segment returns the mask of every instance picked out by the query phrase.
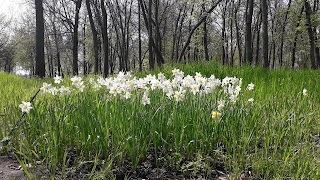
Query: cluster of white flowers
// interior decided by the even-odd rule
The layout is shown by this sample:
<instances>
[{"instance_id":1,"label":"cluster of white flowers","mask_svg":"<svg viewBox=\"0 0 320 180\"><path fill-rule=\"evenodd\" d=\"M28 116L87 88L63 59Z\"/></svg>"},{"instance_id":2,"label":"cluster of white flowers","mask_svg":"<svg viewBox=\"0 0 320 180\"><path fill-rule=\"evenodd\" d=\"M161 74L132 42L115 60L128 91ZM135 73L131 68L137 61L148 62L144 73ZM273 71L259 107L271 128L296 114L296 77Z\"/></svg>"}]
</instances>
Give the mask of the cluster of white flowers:
<instances>
[{"instance_id":1,"label":"cluster of white flowers","mask_svg":"<svg viewBox=\"0 0 320 180\"><path fill-rule=\"evenodd\" d=\"M92 89L96 91L104 91L111 96L120 96L125 99L130 99L134 95L141 95L141 102L144 106L150 104L150 99L149 95L154 91L162 92L165 97L178 103L193 95L194 96L199 95L199 96L213 93L218 87L222 87L223 91L229 99L229 102L234 103L238 100L238 96L241 90L242 80L235 77L227 77L221 80L212 75L209 78L205 77L200 73L196 72L195 76L187 75L185 76L184 72L178 69L174 69L172 72L172 78L168 79L164 74L160 73L156 76L150 74L143 78L134 77L130 72L119 72L116 76L112 76L107 78L99 77L95 79L91 77L87 89L85 83L81 77L75 76L71 78L72 86L74 87L67 87L63 86L59 87L54 87L52 84L44 83L41 89L44 94L51 93L49 94L64 96L71 94L73 92L84 92L85 89L88 90ZM227 101L221 99L218 103L218 111L222 111ZM54 77L54 84L59 84L64 80L59 76ZM252 82L248 90L253 90L253 86ZM215 117L220 117L219 114L215 113Z\"/></svg>"},{"instance_id":2,"label":"cluster of white flowers","mask_svg":"<svg viewBox=\"0 0 320 180\"><path fill-rule=\"evenodd\" d=\"M59 93L60 96L68 95L72 92L71 91L69 87L62 86L58 89L57 87L52 86L52 84L47 84L49 83L44 82L42 87L40 89L44 94L51 93L53 95L55 95Z\"/></svg>"},{"instance_id":3,"label":"cluster of white flowers","mask_svg":"<svg viewBox=\"0 0 320 180\"><path fill-rule=\"evenodd\" d=\"M248 83L247 90L252 91L254 90L254 85L255 84L251 83L249 85Z\"/></svg>"},{"instance_id":4,"label":"cluster of white flowers","mask_svg":"<svg viewBox=\"0 0 320 180\"><path fill-rule=\"evenodd\" d=\"M63 81L61 76L56 75L54 78L55 82L54 80L54 83L59 84Z\"/></svg>"},{"instance_id":5,"label":"cluster of white flowers","mask_svg":"<svg viewBox=\"0 0 320 180\"><path fill-rule=\"evenodd\" d=\"M161 90L167 98L175 100L177 102L181 102L186 98L186 94L189 93L193 95L201 95L213 93L216 88L220 86L223 88L225 93L229 95L230 101L234 103L238 100L238 96L241 90L242 79L234 77L231 78L227 77L221 80L212 75L208 78L204 77L201 73L197 72L195 76L189 76L191 75L184 76L184 72L178 69L174 69L172 72L172 79L167 79L161 72L157 76L150 74L143 78L139 78L135 77L129 72L126 73L122 72L113 77L104 78L100 77L96 79L91 78L89 81L94 90L99 90L102 88L108 93L113 96L117 96L119 95L126 99L130 99L134 91L142 91L142 97L141 102L144 106L150 104L150 100L149 96L151 91ZM43 83L43 87L40 89L45 93L60 94L61 96L71 94L71 88L61 86L59 89L47 83ZM86 87L81 77L75 76L71 78L73 87L77 89L79 92L83 92ZM62 82L62 78L58 76L54 77L56 85ZM224 102L219 104L222 109Z\"/></svg>"},{"instance_id":6,"label":"cluster of white flowers","mask_svg":"<svg viewBox=\"0 0 320 180\"><path fill-rule=\"evenodd\" d=\"M225 93L229 95L229 99L231 103L236 103L237 99L238 101L238 96L241 90L242 80L235 77L225 77L222 81L221 87L222 87Z\"/></svg>"},{"instance_id":7,"label":"cluster of white flowers","mask_svg":"<svg viewBox=\"0 0 320 180\"><path fill-rule=\"evenodd\" d=\"M73 86L77 88L80 92L83 92L85 87L84 82L83 82L81 77L75 76L71 78L72 84Z\"/></svg>"},{"instance_id":8,"label":"cluster of white flowers","mask_svg":"<svg viewBox=\"0 0 320 180\"><path fill-rule=\"evenodd\" d=\"M229 95L229 102L232 103L236 103L236 102L238 99L238 95L240 94L242 82L242 79L239 79L235 77L227 77L222 80L221 85L225 94ZM224 100L219 100L217 103L217 109L218 111L213 110L211 113L211 117L214 119L219 119L222 117L222 113L221 113L224 109L226 105L226 101ZM254 87L254 85L253 83L249 83L246 90L253 91ZM253 103L254 101L254 99L253 98L249 98L248 101L249 102Z\"/></svg>"},{"instance_id":9,"label":"cluster of white flowers","mask_svg":"<svg viewBox=\"0 0 320 180\"><path fill-rule=\"evenodd\" d=\"M61 96L63 96L71 94L71 88L69 87L62 86L59 88L52 86L52 84L47 84L49 83L44 82L42 87L40 89L44 94L51 93L52 95L56 95L58 94ZM79 77L75 76L71 78L72 84L73 86L81 92L83 92L85 87L84 82L83 82L81 77ZM63 81L62 77L61 76L57 76L53 79L55 80L54 83L59 84Z\"/></svg>"}]
</instances>

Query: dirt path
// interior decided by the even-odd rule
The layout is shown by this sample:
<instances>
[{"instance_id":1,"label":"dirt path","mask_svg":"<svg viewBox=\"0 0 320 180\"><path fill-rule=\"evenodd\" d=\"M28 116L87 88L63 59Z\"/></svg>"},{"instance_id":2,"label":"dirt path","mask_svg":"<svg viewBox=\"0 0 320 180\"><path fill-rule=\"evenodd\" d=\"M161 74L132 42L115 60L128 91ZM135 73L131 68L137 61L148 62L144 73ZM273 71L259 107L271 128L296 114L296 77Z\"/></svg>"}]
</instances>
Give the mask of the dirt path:
<instances>
[{"instance_id":1,"label":"dirt path","mask_svg":"<svg viewBox=\"0 0 320 180\"><path fill-rule=\"evenodd\" d=\"M15 160L6 156L0 156L0 180L10 180L8 179L13 180L11 179L20 180L26 179L26 178L22 169L21 167L20 169L19 163Z\"/></svg>"}]
</instances>

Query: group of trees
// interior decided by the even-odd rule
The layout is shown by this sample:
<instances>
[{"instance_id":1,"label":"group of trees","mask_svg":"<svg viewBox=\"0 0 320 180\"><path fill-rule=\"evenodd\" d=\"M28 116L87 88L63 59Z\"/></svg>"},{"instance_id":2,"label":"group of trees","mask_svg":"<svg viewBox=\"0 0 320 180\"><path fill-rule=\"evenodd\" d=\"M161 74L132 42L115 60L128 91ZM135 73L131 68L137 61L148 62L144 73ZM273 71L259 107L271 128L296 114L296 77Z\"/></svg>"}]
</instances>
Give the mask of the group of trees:
<instances>
[{"instance_id":1,"label":"group of trees","mask_svg":"<svg viewBox=\"0 0 320 180\"><path fill-rule=\"evenodd\" d=\"M319 0L160 0L27 0L31 14L23 16L25 20L14 28L14 34L10 41L11 46L7 50L8 57L4 57L1 44L3 42L0 25L0 62L5 71L10 71L14 63L40 76L46 75L51 76L69 74L87 74L91 73L107 75L116 71L142 70L146 68L152 70L157 66L162 67L165 62L178 62L183 63L200 60L215 60L230 66L248 64L255 66L261 65L265 68L299 67L316 69L320 67L320 43L319 39L320 23ZM8 58L10 63L6 62Z\"/></svg>"},{"instance_id":2,"label":"group of trees","mask_svg":"<svg viewBox=\"0 0 320 180\"><path fill-rule=\"evenodd\" d=\"M8 27L10 26L10 21L7 20L4 15L0 14L0 66L3 70L8 72L12 71L14 65L13 62L13 49L11 43L10 45L9 36L9 31Z\"/></svg>"}]
</instances>

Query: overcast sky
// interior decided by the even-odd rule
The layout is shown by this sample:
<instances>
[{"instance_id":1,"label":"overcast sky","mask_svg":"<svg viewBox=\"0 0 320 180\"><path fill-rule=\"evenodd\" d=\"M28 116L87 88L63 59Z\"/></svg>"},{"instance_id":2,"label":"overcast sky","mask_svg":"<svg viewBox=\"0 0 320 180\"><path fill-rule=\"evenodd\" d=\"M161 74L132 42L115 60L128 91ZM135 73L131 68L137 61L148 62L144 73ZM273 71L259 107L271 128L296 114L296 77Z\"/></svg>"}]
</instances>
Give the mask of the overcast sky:
<instances>
[{"instance_id":1,"label":"overcast sky","mask_svg":"<svg viewBox=\"0 0 320 180\"><path fill-rule=\"evenodd\" d=\"M22 15L25 10L25 7L24 0L0 0L0 14L4 14L8 17L6 18L17 18L21 15Z\"/></svg>"}]
</instances>

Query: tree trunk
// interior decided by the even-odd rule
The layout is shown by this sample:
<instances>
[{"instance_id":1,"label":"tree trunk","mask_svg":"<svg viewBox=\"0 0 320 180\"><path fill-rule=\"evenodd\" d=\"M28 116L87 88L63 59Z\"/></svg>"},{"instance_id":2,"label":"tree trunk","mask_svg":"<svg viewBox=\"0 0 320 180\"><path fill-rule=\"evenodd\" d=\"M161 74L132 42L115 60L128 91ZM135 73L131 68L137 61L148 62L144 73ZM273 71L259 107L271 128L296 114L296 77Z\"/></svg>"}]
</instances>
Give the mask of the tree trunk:
<instances>
[{"instance_id":1,"label":"tree trunk","mask_svg":"<svg viewBox=\"0 0 320 180\"><path fill-rule=\"evenodd\" d=\"M43 1L41 0L35 0L36 16L36 64L35 75L40 76L38 77L44 78L45 76L45 71L44 44L44 26L43 7Z\"/></svg>"},{"instance_id":2,"label":"tree trunk","mask_svg":"<svg viewBox=\"0 0 320 180\"><path fill-rule=\"evenodd\" d=\"M259 61L260 47L260 37L261 27L262 21L261 19L262 15L263 14L259 13L259 16L257 24L258 28L257 26L257 32L256 43L256 47L255 66L258 66L259 65Z\"/></svg>"},{"instance_id":3,"label":"tree trunk","mask_svg":"<svg viewBox=\"0 0 320 180\"><path fill-rule=\"evenodd\" d=\"M158 48L161 54L162 52L162 40L160 32L160 28L159 15L159 0L155 0L155 34L156 32L155 37L155 41L156 45ZM164 59L160 57L156 54L156 58L158 67L160 67L161 68L164 63Z\"/></svg>"},{"instance_id":4,"label":"tree trunk","mask_svg":"<svg viewBox=\"0 0 320 180\"><path fill-rule=\"evenodd\" d=\"M268 9L267 0L261 0L261 4L262 18L262 33L263 45L262 49L263 55L263 67L265 68L269 68L270 62L268 56Z\"/></svg>"},{"instance_id":5,"label":"tree trunk","mask_svg":"<svg viewBox=\"0 0 320 180\"><path fill-rule=\"evenodd\" d=\"M251 65L253 57L252 42L252 31L251 31L253 11L253 6L254 0L247 0L246 11L246 25L245 30L246 28L245 35L245 58L244 60L247 64L248 61Z\"/></svg>"},{"instance_id":6,"label":"tree trunk","mask_svg":"<svg viewBox=\"0 0 320 180\"><path fill-rule=\"evenodd\" d=\"M99 49L98 44L98 40L97 36L98 34L96 30L92 15L92 13L90 5L90 0L86 0L86 6L89 18L89 20L90 24L93 37L94 53L94 60L95 58L94 67L94 73L97 74L99 73L99 57L98 53Z\"/></svg>"},{"instance_id":7,"label":"tree trunk","mask_svg":"<svg viewBox=\"0 0 320 180\"><path fill-rule=\"evenodd\" d=\"M130 65L129 56L130 48L129 50L130 36L130 24L132 12L132 5L133 1L131 1L130 4L129 12L125 11L126 12L125 15L126 19L125 17L125 43L126 41L125 46L125 69L126 71L130 71ZM127 8L127 5L126 6Z\"/></svg>"},{"instance_id":8,"label":"tree trunk","mask_svg":"<svg viewBox=\"0 0 320 180\"><path fill-rule=\"evenodd\" d=\"M315 46L314 37L314 33L312 29L311 18L311 9L310 4L308 0L303 1L305 2L306 21L306 25L308 30L309 39L310 47L310 55L311 67L312 69L316 69L317 67L315 59Z\"/></svg>"},{"instance_id":9,"label":"tree trunk","mask_svg":"<svg viewBox=\"0 0 320 180\"><path fill-rule=\"evenodd\" d=\"M181 6L179 9L179 13L176 21L175 22L173 37L172 43L172 47L171 60L176 59L175 55L174 57L175 53L175 49L177 38L177 32L180 19L182 11L183 8Z\"/></svg>"},{"instance_id":10,"label":"tree trunk","mask_svg":"<svg viewBox=\"0 0 320 180\"><path fill-rule=\"evenodd\" d=\"M142 55L142 47L141 32L141 12L140 1L138 0L138 16L139 14L138 21L138 34L139 38L138 36L139 40L139 72L142 72L142 66L143 62Z\"/></svg>"},{"instance_id":11,"label":"tree trunk","mask_svg":"<svg viewBox=\"0 0 320 180\"><path fill-rule=\"evenodd\" d=\"M230 38L230 65L233 66L234 64L234 52L233 37L233 24L234 18L233 20L234 8L234 3L232 0L230 7L229 6L230 10L229 11L230 15L228 16L230 16L229 20L230 20L229 24Z\"/></svg>"},{"instance_id":12,"label":"tree trunk","mask_svg":"<svg viewBox=\"0 0 320 180\"><path fill-rule=\"evenodd\" d=\"M83 25L83 36L84 38L82 43L83 47L83 73L84 75L88 74L88 64L86 60L86 18L84 18L84 22L85 21Z\"/></svg>"},{"instance_id":13,"label":"tree trunk","mask_svg":"<svg viewBox=\"0 0 320 180\"><path fill-rule=\"evenodd\" d=\"M176 40L176 44L175 48L176 46L175 53L175 58L176 62L178 62L179 54L180 45L182 38L182 30L185 18L186 18L187 10L187 9L185 6L184 12L179 24L178 35L177 39Z\"/></svg>"},{"instance_id":14,"label":"tree trunk","mask_svg":"<svg viewBox=\"0 0 320 180\"><path fill-rule=\"evenodd\" d=\"M151 22L149 21L149 17L147 17L146 12L145 6L142 0L139 0L141 9L142 10L142 14L146 25L146 29L147 29L149 33L149 26L150 26L148 22L152 23L152 17L151 20L150 18ZM151 46L155 53L160 59L161 57L161 61L165 62L164 61L164 60L161 53L159 49L154 41L153 37L152 36L150 37L149 35ZM151 23L151 27L152 27L152 25ZM150 3L149 4L150 6ZM152 6L152 3L151 4Z\"/></svg>"},{"instance_id":15,"label":"tree trunk","mask_svg":"<svg viewBox=\"0 0 320 180\"><path fill-rule=\"evenodd\" d=\"M239 0L234 15L235 20L236 32L237 43L239 58L239 63L241 67L242 59L242 53L241 40L239 28L238 20L237 16L238 18L238 12L241 2L241 0Z\"/></svg>"},{"instance_id":16,"label":"tree trunk","mask_svg":"<svg viewBox=\"0 0 320 180\"><path fill-rule=\"evenodd\" d=\"M279 63L281 68L283 65L283 54L284 40L285 28L287 23L288 15L290 10L291 4L291 0L289 0L287 8L285 15L285 16L282 28L281 36L280 41L281 39L280 48L280 58Z\"/></svg>"},{"instance_id":17,"label":"tree trunk","mask_svg":"<svg viewBox=\"0 0 320 180\"><path fill-rule=\"evenodd\" d=\"M298 37L299 31L298 33L297 29L300 25L300 23L303 11L304 11L304 6L303 6L300 11L299 15L298 16L298 21L296 25L295 34L295 36L293 44L292 52L291 56L292 68L293 69L295 68L296 58L295 60L296 48Z\"/></svg>"},{"instance_id":18,"label":"tree trunk","mask_svg":"<svg viewBox=\"0 0 320 180\"><path fill-rule=\"evenodd\" d=\"M188 60L189 62L191 58L191 47L189 44L186 51L187 55L187 58L184 58L185 61L184 62L185 64ZM189 19L188 32L190 33L192 29L191 27L191 23L192 23L191 19ZM194 5L193 3L190 13L190 17L194 16L193 15L194 9ZM194 47L194 58L193 56L194 62L197 58L195 54L197 53L196 52L196 47Z\"/></svg>"},{"instance_id":19,"label":"tree trunk","mask_svg":"<svg viewBox=\"0 0 320 180\"><path fill-rule=\"evenodd\" d=\"M205 60L207 61L211 60L209 59L208 44L208 38L207 23L207 17L206 17L204 22L203 29L203 39L204 37L203 42L205 56Z\"/></svg>"},{"instance_id":20,"label":"tree trunk","mask_svg":"<svg viewBox=\"0 0 320 180\"><path fill-rule=\"evenodd\" d=\"M319 43L315 43L319 45L316 45L315 50L317 65L318 69L320 66L320 52ZM313 12L318 12L319 10L319 0L314 0L313 7ZM319 38L317 32L320 32L317 29L317 27L313 27L314 34L315 38L315 42L319 42Z\"/></svg>"},{"instance_id":21,"label":"tree trunk","mask_svg":"<svg viewBox=\"0 0 320 180\"><path fill-rule=\"evenodd\" d=\"M79 12L82 4L82 0L77 0L76 2L75 0L76 6L75 19L74 26L73 31L74 29L73 36L73 75L78 75L78 34L79 18Z\"/></svg>"},{"instance_id":22,"label":"tree trunk","mask_svg":"<svg viewBox=\"0 0 320 180\"><path fill-rule=\"evenodd\" d=\"M61 76L62 74L62 70L60 56L60 49L58 39L56 26L55 21L56 18L54 18L54 21L52 25L53 25L54 37L56 52L57 63L58 69L58 75Z\"/></svg>"},{"instance_id":23,"label":"tree trunk","mask_svg":"<svg viewBox=\"0 0 320 180\"><path fill-rule=\"evenodd\" d=\"M226 60L227 48L225 46L226 43L227 45L226 40L226 31L225 33L226 29L226 6L228 1L224 1L226 2L223 8L222 17L222 29L221 33L222 41L222 48L221 46L222 50L221 48L222 52L222 58L221 56L222 64L224 65L226 64Z\"/></svg>"},{"instance_id":24,"label":"tree trunk","mask_svg":"<svg viewBox=\"0 0 320 180\"><path fill-rule=\"evenodd\" d=\"M109 45L107 33L107 14L106 12L104 0L101 0L101 4L102 18L103 22L102 29L103 45L104 55L104 66L103 71L104 77L108 77L107 76L109 73Z\"/></svg>"},{"instance_id":25,"label":"tree trunk","mask_svg":"<svg viewBox=\"0 0 320 180\"><path fill-rule=\"evenodd\" d=\"M49 77L52 78L53 74L53 51L49 36L46 37L47 40L45 46L47 59L48 71Z\"/></svg>"},{"instance_id":26,"label":"tree trunk","mask_svg":"<svg viewBox=\"0 0 320 180\"><path fill-rule=\"evenodd\" d=\"M152 40L153 36L152 31L152 22L151 24L152 18L152 0L149 0L148 11L148 37L149 35L148 41L149 57L149 68L150 70L154 70L154 59L153 55Z\"/></svg>"}]
</instances>

